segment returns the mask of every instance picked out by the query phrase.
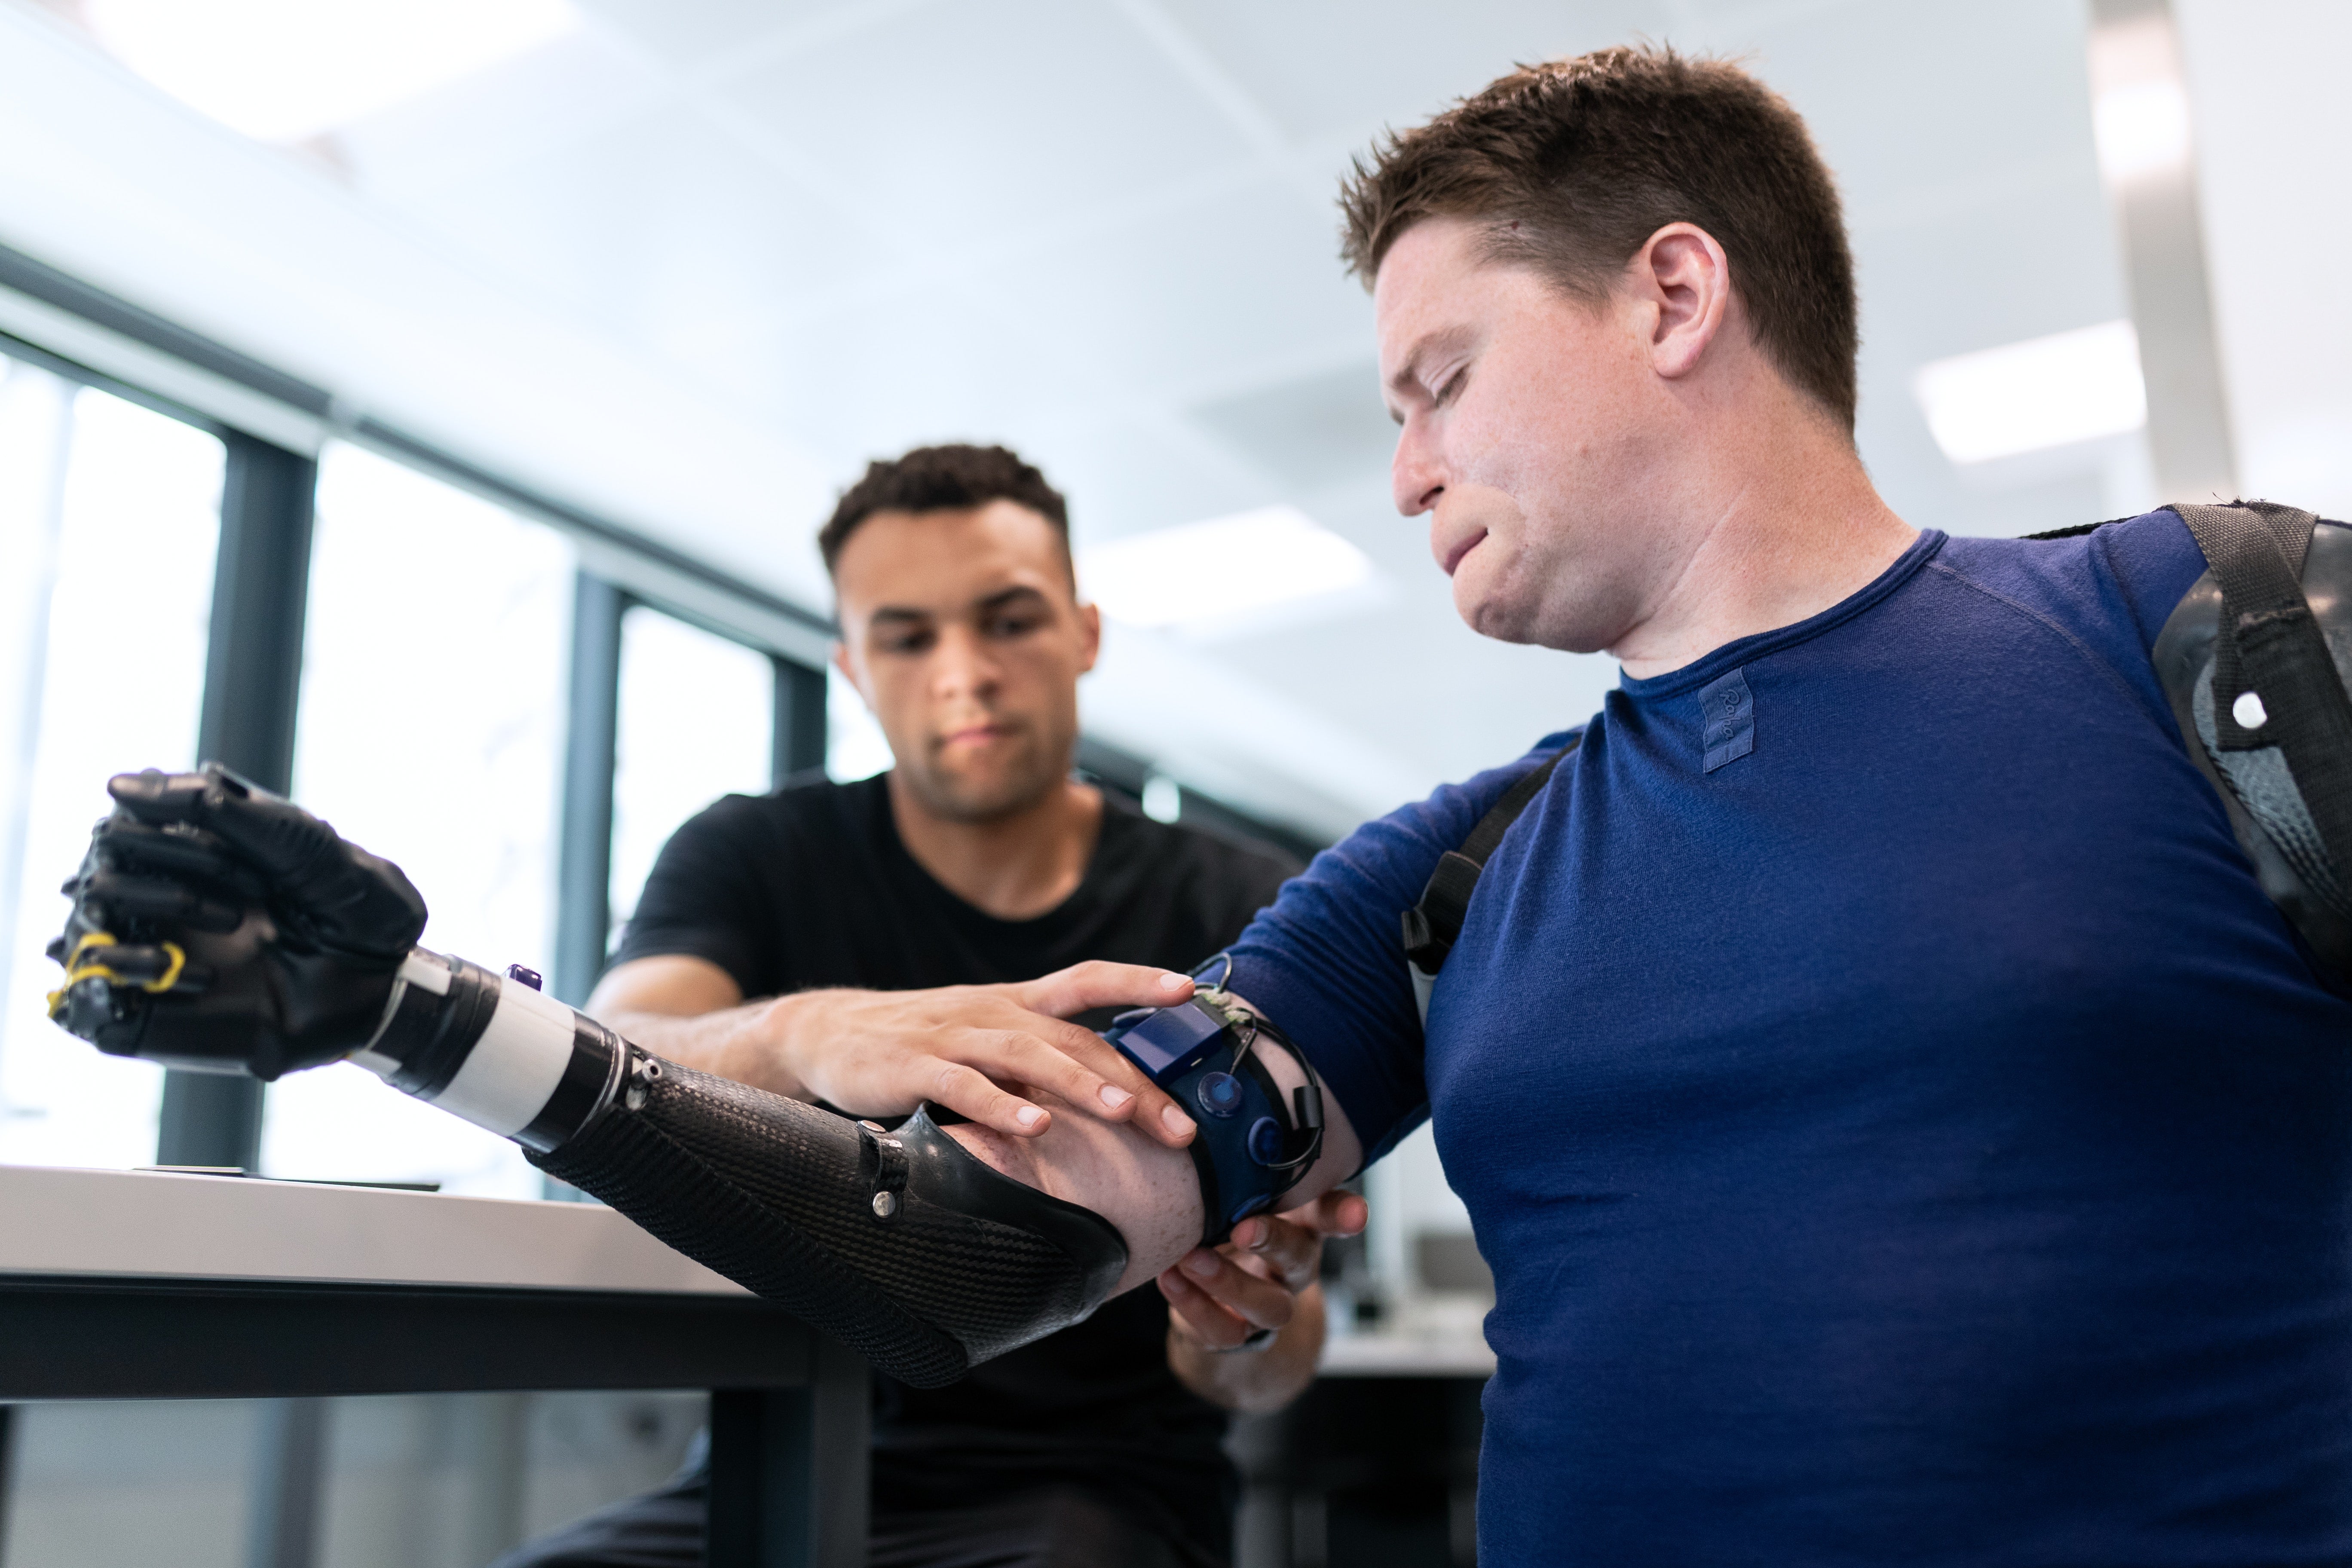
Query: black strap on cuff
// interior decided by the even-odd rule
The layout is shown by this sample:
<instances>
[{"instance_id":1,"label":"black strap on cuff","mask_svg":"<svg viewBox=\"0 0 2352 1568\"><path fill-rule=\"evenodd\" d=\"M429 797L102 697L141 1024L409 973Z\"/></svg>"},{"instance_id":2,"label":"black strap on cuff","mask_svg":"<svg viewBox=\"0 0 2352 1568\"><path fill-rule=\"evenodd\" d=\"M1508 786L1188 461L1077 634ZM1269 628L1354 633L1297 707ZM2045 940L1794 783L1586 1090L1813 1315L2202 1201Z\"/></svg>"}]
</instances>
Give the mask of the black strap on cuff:
<instances>
[{"instance_id":1,"label":"black strap on cuff","mask_svg":"<svg viewBox=\"0 0 2352 1568\"><path fill-rule=\"evenodd\" d=\"M1476 824L1459 848L1447 851L1437 863L1416 906L1402 913L1402 941L1408 961L1426 973L1433 976L1458 939L1484 866L1510 828L1546 785L1560 761L1576 751L1583 736L1580 731L1544 762L1515 782Z\"/></svg>"}]
</instances>

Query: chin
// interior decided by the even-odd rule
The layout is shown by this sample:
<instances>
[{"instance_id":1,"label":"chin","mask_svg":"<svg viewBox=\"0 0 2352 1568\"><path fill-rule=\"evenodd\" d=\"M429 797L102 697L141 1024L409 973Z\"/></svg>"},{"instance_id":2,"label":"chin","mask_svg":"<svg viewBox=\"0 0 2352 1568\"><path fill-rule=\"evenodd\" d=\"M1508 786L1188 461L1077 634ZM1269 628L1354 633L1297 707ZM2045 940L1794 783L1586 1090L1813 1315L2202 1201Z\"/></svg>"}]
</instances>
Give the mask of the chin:
<instances>
[{"instance_id":1,"label":"chin","mask_svg":"<svg viewBox=\"0 0 2352 1568\"><path fill-rule=\"evenodd\" d=\"M1469 582L1457 574L1454 586L1454 599L1458 614L1466 626L1482 637L1507 643L1522 644L1540 640L1534 635L1532 607L1515 603L1510 596L1496 591L1489 584Z\"/></svg>"},{"instance_id":2,"label":"chin","mask_svg":"<svg viewBox=\"0 0 2352 1568\"><path fill-rule=\"evenodd\" d=\"M975 776L933 773L919 783L917 791L928 809L941 819L970 824L983 824L1013 816L1036 805L1058 782L1058 775L1049 771L1018 767Z\"/></svg>"}]
</instances>

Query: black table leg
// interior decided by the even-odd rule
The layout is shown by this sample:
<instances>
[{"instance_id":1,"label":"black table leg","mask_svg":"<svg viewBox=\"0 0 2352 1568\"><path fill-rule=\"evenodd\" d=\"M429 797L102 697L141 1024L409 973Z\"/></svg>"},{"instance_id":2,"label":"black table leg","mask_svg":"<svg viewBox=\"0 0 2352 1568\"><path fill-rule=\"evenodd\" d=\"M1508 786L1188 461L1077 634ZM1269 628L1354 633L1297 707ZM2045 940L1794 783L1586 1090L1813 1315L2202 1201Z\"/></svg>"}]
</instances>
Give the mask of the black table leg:
<instances>
[{"instance_id":1,"label":"black table leg","mask_svg":"<svg viewBox=\"0 0 2352 1568\"><path fill-rule=\"evenodd\" d=\"M818 1340L810 1384L800 1388L714 1391L711 1406L708 1545L708 1568L864 1568L868 1526L869 1375L863 1361L828 1339Z\"/></svg>"}]
</instances>

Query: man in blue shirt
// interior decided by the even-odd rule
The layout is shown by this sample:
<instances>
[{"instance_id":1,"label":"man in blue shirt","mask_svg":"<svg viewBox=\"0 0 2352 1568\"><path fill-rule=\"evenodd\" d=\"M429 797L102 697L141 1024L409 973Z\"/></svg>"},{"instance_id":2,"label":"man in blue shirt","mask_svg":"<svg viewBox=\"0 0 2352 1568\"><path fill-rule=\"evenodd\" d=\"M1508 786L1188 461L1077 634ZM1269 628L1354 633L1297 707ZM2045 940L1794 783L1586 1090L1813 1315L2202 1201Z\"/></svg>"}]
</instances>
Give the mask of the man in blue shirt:
<instances>
[{"instance_id":1,"label":"man in blue shirt","mask_svg":"<svg viewBox=\"0 0 2352 1568\"><path fill-rule=\"evenodd\" d=\"M1519 72L1384 148L1346 194L1349 256L1373 284L1402 512L1423 517L1464 619L1486 636L1618 657L1625 678L1489 862L1422 1027L1398 938L1398 914L1508 784L1563 741L1365 826L1293 882L1237 944L1232 988L1284 1027L1321 1073L1332 1118L1326 1154L1294 1202L1374 1158L1427 1116L1498 1282L1481 1502L1481 1557L1496 1562L2225 1563L2352 1561L2352 1016L2325 986L2255 880L2149 669L2153 639L2204 563L2179 521L2163 512L2063 542L1949 539L1905 525L1874 493L1853 445L1854 300L1836 195L1794 112L1733 67L1618 49ZM1042 1140L969 1139L999 1166L1109 1214L1140 1257L1182 1247L1180 1156L1074 1115ZM1248 1306L1253 1281L1196 1251L1161 1286ZM1167 1000L1142 972L1122 1000Z\"/></svg>"},{"instance_id":2,"label":"man in blue shirt","mask_svg":"<svg viewBox=\"0 0 2352 1568\"><path fill-rule=\"evenodd\" d=\"M2203 563L2179 520L2159 512L2065 542L1958 541L1908 527L1874 493L1853 446L1855 295L1834 189L1795 113L1735 67L1622 49L1522 70L1383 147L1346 192L1349 257L1373 286L1400 510L1423 517L1464 619L1485 636L1617 657L1625 678L1490 858L1422 1024L1399 937L1399 914L1507 786L1565 741L1366 826L1290 882L1234 946L1229 988L1282 1028L1323 1080L1321 1154L1285 1204L1311 1204L1427 1117L1496 1277L1479 1547L1489 1563L2210 1564L2352 1563L2352 1018L2258 885L2149 668L2152 643ZM947 1132L995 1168L1096 1212L1118 1230L1129 1287L1151 1278L1213 1345L1282 1323L1292 1298L1265 1263L1263 1215L1209 1250L1192 1157L1142 1131L1171 1107L1096 1037L1060 1020L1093 1006L1178 1002L1188 984L1157 970L1087 963L1032 983L929 993L817 993L804 1012L816 1065L915 1057L958 1021L993 1036L967 1064L1034 1091L1047 1125L1025 1136L966 1122ZM1271 1036L1256 1047L1281 1104L1307 1079ZM938 1086L920 1071L866 1089L898 1101ZM173 783L117 780L119 799Z\"/></svg>"}]
</instances>

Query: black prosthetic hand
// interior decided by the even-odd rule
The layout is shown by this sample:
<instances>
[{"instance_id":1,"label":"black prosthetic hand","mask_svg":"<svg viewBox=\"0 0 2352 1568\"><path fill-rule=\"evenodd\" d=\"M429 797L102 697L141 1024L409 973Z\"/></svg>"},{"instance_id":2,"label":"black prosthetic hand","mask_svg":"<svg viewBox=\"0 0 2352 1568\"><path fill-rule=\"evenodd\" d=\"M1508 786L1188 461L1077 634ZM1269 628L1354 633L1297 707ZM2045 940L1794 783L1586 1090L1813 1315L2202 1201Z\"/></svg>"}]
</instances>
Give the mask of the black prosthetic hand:
<instances>
[{"instance_id":1,"label":"black prosthetic hand","mask_svg":"<svg viewBox=\"0 0 2352 1568\"><path fill-rule=\"evenodd\" d=\"M541 1167L606 1202L666 1242L837 1336L903 1382L935 1387L983 1360L1085 1318L1109 1295L1128 1263L1125 1241L1105 1218L999 1175L919 1114L894 1131L666 1063L520 979L416 948L425 906L398 868L344 842L326 824L214 768L194 774L124 774L110 784L118 809L95 833L66 934L50 951L69 971L51 1006L60 1024L113 1053L266 1077L348 1058L405 1091L520 1143Z\"/></svg>"},{"instance_id":2,"label":"black prosthetic hand","mask_svg":"<svg viewBox=\"0 0 2352 1568\"><path fill-rule=\"evenodd\" d=\"M47 950L68 975L50 999L51 1017L104 1051L198 1070L248 1073L265 1079L345 1058L378 1027L399 966L425 928L425 904L398 868L341 839L326 823L213 765L200 773L120 774L108 784L117 806L95 829L81 868L64 889L75 901L65 932Z\"/></svg>"}]
</instances>

